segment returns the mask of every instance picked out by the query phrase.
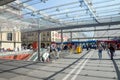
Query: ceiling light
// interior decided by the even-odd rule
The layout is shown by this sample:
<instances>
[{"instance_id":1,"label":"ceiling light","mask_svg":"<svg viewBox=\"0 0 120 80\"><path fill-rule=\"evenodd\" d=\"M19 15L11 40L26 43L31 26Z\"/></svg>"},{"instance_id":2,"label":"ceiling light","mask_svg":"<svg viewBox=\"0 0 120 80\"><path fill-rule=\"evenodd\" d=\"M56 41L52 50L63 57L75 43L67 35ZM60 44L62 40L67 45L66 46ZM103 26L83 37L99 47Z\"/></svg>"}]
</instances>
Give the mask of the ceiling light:
<instances>
[{"instance_id":1,"label":"ceiling light","mask_svg":"<svg viewBox=\"0 0 120 80\"><path fill-rule=\"evenodd\" d=\"M83 1L80 1L80 6L82 9L82 5Z\"/></svg>"},{"instance_id":2,"label":"ceiling light","mask_svg":"<svg viewBox=\"0 0 120 80\"><path fill-rule=\"evenodd\" d=\"M69 16L66 12L66 17L70 17Z\"/></svg>"},{"instance_id":3,"label":"ceiling light","mask_svg":"<svg viewBox=\"0 0 120 80\"><path fill-rule=\"evenodd\" d=\"M56 11L60 11L59 8L56 8Z\"/></svg>"},{"instance_id":4,"label":"ceiling light","mask_svg":"<svg viewBox=\"0 0 120 80\"><path fill-rule=\"evenodd\" d=\"M31 13L31 16L35 16L35 14L33 13Z\"/></svg>"},{"instance_id":5,"label":"ceiling light","mask_svg":"<svg viewBox=\"0 0 120 80\"><path fill-rule=\"evenodd\" d=\"M45 2L49 0L41 0L42 1L40 2L47 3Z\"/></svg>"}]
</instances>

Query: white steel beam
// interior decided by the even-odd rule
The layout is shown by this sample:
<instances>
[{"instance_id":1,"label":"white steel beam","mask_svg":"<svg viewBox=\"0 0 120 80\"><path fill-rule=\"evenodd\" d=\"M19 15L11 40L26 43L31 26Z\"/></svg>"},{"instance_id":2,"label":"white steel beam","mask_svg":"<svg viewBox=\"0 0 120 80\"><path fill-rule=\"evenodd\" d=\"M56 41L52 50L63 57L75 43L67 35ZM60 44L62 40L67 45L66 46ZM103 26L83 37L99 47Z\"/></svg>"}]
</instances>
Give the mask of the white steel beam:
<instances>
[{"instance_id":1,"label":"white steel beam","mask_svg":"<svg viewBox=\"0 0 120 80\"><path fill-rule=\"evenodd\" d=\"M0 6L2 6L14 1L16 0L0 0Z\"/></svg>"},{"instance_id":2,"label":"white steel beam","mask_svg":"<svg viewBox=\"0 0 120 80\"><path fill-rule=\"evenodd\" d=\"M95 9L92 7L92 2L89 0L83 0L84 4L85 4L89 11L92 15L97 23L100 23L97 18Z\"/></svg>"}]
</instances>

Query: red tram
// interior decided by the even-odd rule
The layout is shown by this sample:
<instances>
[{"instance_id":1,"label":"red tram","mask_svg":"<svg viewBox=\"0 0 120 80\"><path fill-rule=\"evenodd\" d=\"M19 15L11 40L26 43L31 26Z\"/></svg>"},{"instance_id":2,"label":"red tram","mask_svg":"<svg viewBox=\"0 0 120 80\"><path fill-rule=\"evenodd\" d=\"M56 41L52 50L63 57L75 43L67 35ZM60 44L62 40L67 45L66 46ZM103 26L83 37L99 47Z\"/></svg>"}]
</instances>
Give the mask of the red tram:
<instances>
[{"instance_id":1,"label":"red tram","mask_svg":"<svg viewBox=\"0 0 120 80\"><path fill-rule=\"evenodd\" d=\"M119 42L116 40L98 40L97 43L97 45L101 44L106 45L112 44L115 45L115 48L120 50L120 42Z\"/></svg>"}]
</instances>

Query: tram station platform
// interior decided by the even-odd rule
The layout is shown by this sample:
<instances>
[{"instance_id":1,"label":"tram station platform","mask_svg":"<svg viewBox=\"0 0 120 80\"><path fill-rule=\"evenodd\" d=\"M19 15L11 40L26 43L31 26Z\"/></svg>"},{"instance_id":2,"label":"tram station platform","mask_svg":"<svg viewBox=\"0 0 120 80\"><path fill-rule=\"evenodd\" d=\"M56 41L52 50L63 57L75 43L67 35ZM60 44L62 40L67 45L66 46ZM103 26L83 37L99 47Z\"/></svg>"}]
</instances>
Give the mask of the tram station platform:
<instances>
[{"instance_id":1,"label":"tram station platform","mask_svg":"<svg viewBox=\"0 0 120 80\"><path fill-rule=\"evenodd\" d=\"M114 60L110 60L110 58L107 52L108 51L103 51L103 56L102 60L99 60L98 57L98 51L96 50L90 50L88 53L85 49L81 54L71 54L64 57L65 58L58 59L55 61L51 63L31 62L33 61L24 61L6 60L0 60L0 80L120 80L120 55L120 51L116 51L116 53L114 57Z\"/></svg>"}]
</instances>

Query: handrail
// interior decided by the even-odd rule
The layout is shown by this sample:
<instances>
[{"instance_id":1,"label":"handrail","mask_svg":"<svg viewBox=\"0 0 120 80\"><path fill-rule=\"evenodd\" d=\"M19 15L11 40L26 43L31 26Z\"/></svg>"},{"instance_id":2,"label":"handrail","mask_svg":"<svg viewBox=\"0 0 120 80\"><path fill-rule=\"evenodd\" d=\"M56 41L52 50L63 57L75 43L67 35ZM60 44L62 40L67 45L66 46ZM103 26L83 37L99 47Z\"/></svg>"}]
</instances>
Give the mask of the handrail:
<instances>
[{"instance_id":1,"label":"handrail","mask_svg":"<svg viewBox=\"0 0 120 80\"><path fill-rule=\"evenodd\" d=\"M32 56L27 60L29 61L36 61L38 57L38 51L34 52ZM48 50L46 49L40 49L40 57Z\"/></svg>"},{"instance_id":2,"label":"handrail","mask_svg":"<svg viewBox=\"0 0 120 80\"><path fill-rule=\"evenodd\" d=\"M32 56L27 60L30 61L34 61L35 55L37 58L37 54L39 53L35 52L34 52Z\"/></svg>"}]
</instances>

